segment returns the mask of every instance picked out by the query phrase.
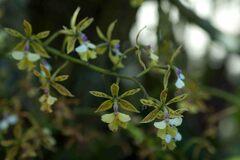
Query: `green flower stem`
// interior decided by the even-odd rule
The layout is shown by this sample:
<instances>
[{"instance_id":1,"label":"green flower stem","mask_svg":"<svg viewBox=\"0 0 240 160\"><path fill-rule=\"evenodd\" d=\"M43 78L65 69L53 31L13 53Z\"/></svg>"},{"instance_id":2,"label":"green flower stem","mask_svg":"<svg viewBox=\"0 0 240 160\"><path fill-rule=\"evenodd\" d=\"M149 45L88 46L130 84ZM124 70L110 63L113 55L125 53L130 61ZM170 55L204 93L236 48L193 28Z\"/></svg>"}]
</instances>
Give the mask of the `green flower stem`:
<instances>
[{"instance_id":1,"label":"green flower stem","mask_svg":"<svg viewBox=\"0 0 240 160\"><path fill-rule=\"evenodd\" d=\"M150 67L144 70L137 75L136 78L139 78L146 74L150 71L155 68L166 70L167 70L168 67L167 66L153 65L155 66L150 66Z\"/></svg>"},{"instance_id":2,"label":"green flower stem","mask_svg":"<svg viewBox=\"0 0 240 160\"><path fill-rule=\"evenodd\" d=\"M56 79L55 78L61 70L67 66L69 62L70 61L67 61L57 69L53 74L51 79L54 80L52 79Z\"/></svg>"},{"instance_id":3,"label":"green flower stem","mask_svg":"<svg viewBox=\"0 0 240 160\"><path fill-rule=\"evenodd\" d=\"M62 33L59 31L57 31L49 37L44 43L44 45L48 46L46 45L48 45Z\"/></svg>"},{"instance_id":4,"label":"green flower stem","mask_svg":"<svg viewBox=\"0 0 240 160\"><path fill-rule=\"evenodd\" d=\"M66 54L62 53L59 51L51 47L46 46L46 50L50 53L54 55L58 56L64 59L72 62L75 63L82 65L96 72L111 76L117 77L128 80L132 81L138 85L141 89L146 97L148 97L148 95L145 88L144 87L135 77L127 76L113 72L110 71L106 69L88 63L79 59L77 59Z\"/></svg>"}]
</instances>

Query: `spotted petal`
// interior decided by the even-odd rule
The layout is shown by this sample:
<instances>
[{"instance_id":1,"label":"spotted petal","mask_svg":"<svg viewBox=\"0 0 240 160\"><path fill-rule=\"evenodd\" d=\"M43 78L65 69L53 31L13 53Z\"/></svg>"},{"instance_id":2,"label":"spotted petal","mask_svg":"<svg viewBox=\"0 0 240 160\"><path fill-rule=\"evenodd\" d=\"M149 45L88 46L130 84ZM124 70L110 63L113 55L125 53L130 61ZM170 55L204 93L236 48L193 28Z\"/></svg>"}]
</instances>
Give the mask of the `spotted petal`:
<instances>
[{"instance_id":1,"label":"spotted petal","mask_svg":"<svg viewBox=\"0 0 240 160\"><path fill-rule=\"evenodd\" d=\"M120 98L119 103L122 109L123 108L125 110L132 112L140 113L139 112L130 102L129 102L125 100L121 99Z\"/></svg>"},{"instance_id":2,"label":"spotted petal","mask_svg":"<svg viewBox=\"0 0 240 160\"><path fill-rule=\"evenodd\" d=\"M112 100L107 100L103 102L95 112L102 112L110 109L113 105Z\"/></svg>"},{"instance_id":3,"label":"spotted petal","mask_svg":"<svg viewBox=\"0 0 240 160\"><path fill-rule=\"evenodd\" d=\"M105 93L97 91L90 91L90 95L91 94L94 96L104 98L111 99L113 98Z\"/></svg>"},{"instance_id":4,"label":"spotted petal","mask_svg":"<svg viewBox=\"0 0 240 160\"><path fill-rule=\"evenodd\" d=\"M117 84L113 83L111 86L111 90L112 96L117 96L119 91L119 86Z\"/></svg>"}]
</instances>

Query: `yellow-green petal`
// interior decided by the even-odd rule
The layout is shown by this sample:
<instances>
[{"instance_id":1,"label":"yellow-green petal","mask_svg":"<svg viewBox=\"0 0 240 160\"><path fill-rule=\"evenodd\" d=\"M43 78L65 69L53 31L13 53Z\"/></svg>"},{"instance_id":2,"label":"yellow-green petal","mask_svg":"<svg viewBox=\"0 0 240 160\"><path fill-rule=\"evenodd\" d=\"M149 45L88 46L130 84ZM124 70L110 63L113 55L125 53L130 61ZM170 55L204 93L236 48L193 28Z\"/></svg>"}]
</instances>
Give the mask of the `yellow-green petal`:
<instances>
[{"instance_id":1,"label":"yellow-green petal","mask_svg":"<svg viewBox=\"0 0 240 160\"><path fill-rule=\"evenodd\" d=\"M166 134L166 130L164 129L159 129L157 132L157 136L162 139L164 139Z\"/></svg>"},{"instance_id":2,"label":"yellow-green petal","mask_svg":"<svg viewBox=\"0 0 240 160\"><path fill-rule=\"evenodd\" d=\"M130 102L129 102L125 100L121 99L120 98L119 103L120 107L125 110L132 112L140 113L139 112Z\"/></svg>"},{"instance_id":3,"label":"yellow-green petal","mask_svg":"<svg viewBox=\"0 0 240 160\"><path fill-rule=\"evenodd\" d=\"M118 117L121 122L127 122L131 120L130 116L126 114L120 113L118 113Z\"/></svg>"},{"instance_id":4,"label":"yellow-green petal","mask_svg":"<svg viewBox=\"0 0 240 160\"><path fill-rule=\"evenodd\" d=\"M106 123L110 123L113 122L114 118L115 120L115 116L114 113L110 113L112 114L105 114L101 116L101 120Z\"/></svg>"},{"instance_id":5,"label":"yellow-green petal","mask_svg":"<svg viewBox=\"0 0 240 160\"><path fill-rule=\"evenodd\" d=\"M170 143L166 144L168 149L172 150L175 149L176 145L175 141L171 141Z\"/></svg>"},{"instance_id":6,"label":"yellow-green petal","mask_svg":"<svg viewBox=\"0 0 240 160\"><path fill-rule=\"evenodd\" d=\"M114 120L110 123L108 125L109 129L114 132L116 132L118 129L119 125L119 121L115 119L116 120Z\"/></svg>"},{"instance_id":7,"label":"yellow-green petal","mask_svg":"<svg viewBox=\"0 0 240 160\"><path fill-rule=\"evenodd\" d=\"M127 91L123 93L120 97L121 98L133 95L140 91L142 89L139 88L135 88L137 89L132 89Z\"/></svg>"},{"instance_id":8,"label":"yellow-green petal","mask_svg":"<svg viewBox=\"0 0 240 160\"><path fill-rule=\"evenodd\" d=\"M141 122L142 123L148 123L156 119L160 111L157 107L156 109L155 109L148 114Z\"/></svg>"},{"instance_id":9,"label":"yellow-green petal","mask_svg":"<svg viewBox=\"0 0 240 160\"><path fill-rule=\"evenodd\" d=\"M90 91L90 95L91 94L94 96L104 98L111 99L113 98L105 93L97 91Z\"/></svg>"},{"instance_id":10,"label":"yellow-green petal","mask_svg":"<svg viewBox=\"0 0 240 160\"><path fill-rule=\"evenodd\" d=\"M103 102L95 112L102 112L110 109L111 108L113 104L111 100L107 100Z\"/></svg>"},{"instance_id":11,"label":"yellow-green petal","mask_svg":"<svg viewBox=\"0 0 240 160\"><path fill-rule=\"evenodd\" d=\"M47 99L47 104L52 105L57 101L57 98L53 97L49 95Z\"/></svg>"},{"instance_id":12,"label":"yellow-green petal","mask_svg":"<svg viewBox=\"0 0 240 160\"><path fill-rule=\"evenodd\" d=\"M111 90L112 96L116 97L117 95L118 97L119 88L120 87L116 84L114 82L111 86Z\"/></svg>"}]
</instances>

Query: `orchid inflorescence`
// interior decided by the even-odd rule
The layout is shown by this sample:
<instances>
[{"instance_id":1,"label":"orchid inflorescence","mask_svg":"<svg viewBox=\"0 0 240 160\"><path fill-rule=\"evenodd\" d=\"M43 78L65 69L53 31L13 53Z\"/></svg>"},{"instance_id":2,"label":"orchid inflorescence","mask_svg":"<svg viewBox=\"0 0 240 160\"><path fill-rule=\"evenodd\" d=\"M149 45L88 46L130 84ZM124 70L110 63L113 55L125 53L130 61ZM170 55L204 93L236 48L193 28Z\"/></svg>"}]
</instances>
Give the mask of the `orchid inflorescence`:
<instances>
[{"instance_id":1,"label":"orchid inflorescence","mask_svg":"<svg viewBox=\"0 0 240 160\"><path fill-rule=\"evenodd\" d=\"M112 112L101 115L101 120L108 125L109 129L114 132L118 131L119 127L126 128L131 119L130 115L122 111L138 113L140 112L134 105L124 98L132 96L141 91L144 93L144 97L139 101L142 105L154 108L140 123L147 123L154 122L153 125L157 130L157 135L162 141L164 147L172 150L176 147L175 141L181 141L182 136L176 127L181 126L184 109L172 109L169 105L183 101L187 96L187 94L182 94L168 100L168 96L169 80L171 72L175 72L177 79L175 85L179 90L185 86L185 77L181 69L173 65L173 59L177 56L174 52L170 63L165 66L160 66L160 59L157 53L149 46L140 45L137 41L138 35L136 39L136 46L121 52L120 40L112 38L112 33L116 24L116 21L110 24L105 35L98 26L96 30L99 37L103 42L99 44L95 44L89 40L87 36L84 32L90 25L93 21L93 18L85 18L77 23L77 17L81 8L77 8L71 19L69 28L64 26L58 33L66 36L63 43L65 54L48 46L54 38L51 37L43 43L41 40L49 36L49 31L44 31L34 35L32 32L32 25L27 21L23 21L25 36L15 30L8 28L6 30L10 35L22 39L13 50L12 57L19 61L18 68L34 74L39 80L41 84L40 88L43 94L40 96L39 101L41 104L41 110L49 113L53 112L52 107L58 99L54 94L53 89L62 96L71 97L75 96L69 90L59 83L68 79L69 75L57 75L66 65L61 66L52 74L51 68L45 58L50 58L50 53L65 59L85 66L95 71L106 75L115 76L118 81L110 86L111 95L97 91L89 91L94 96L107 99L100 104L96 112L105 112L112 109ZM116 72L93 65L89 61L98 58L106 53L109 60L113 66L113 71L124 67L123 61L131 51L136 53L139 64L143 67L143 71L136 76L131 77L119 74ZM163 85L163 90L160 94L160 98L156 99L148 95L143 85L137 80L153 68L157 68L161 70L160 74L164 72ZM137 84L139 88L129 90L119 95L119 80L125 79L130 80ZM75 52L79 55L79 59L72 57ZM144 53L148 59L143 59Z\"/></svg>"}]
</instances>

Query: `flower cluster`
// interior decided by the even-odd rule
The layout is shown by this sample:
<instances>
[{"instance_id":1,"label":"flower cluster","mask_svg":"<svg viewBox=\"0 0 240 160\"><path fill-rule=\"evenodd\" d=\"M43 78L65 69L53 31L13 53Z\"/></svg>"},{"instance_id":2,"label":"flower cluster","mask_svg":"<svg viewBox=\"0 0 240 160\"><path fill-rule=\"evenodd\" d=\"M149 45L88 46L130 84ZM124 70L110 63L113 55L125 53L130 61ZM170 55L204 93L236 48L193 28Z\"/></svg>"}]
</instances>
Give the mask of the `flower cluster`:
<instances>
[{"instance_id":1,"label":"flower cluster","mask_svg":"<svg viewBox=\"0 0 240 160\"><path fill-rule=\"evenodd\" d=\"M112 38L112 33L116 23L116 20L110 24L105 35L98 26L96 29L98 36L103 42L97 45L93 44L83 31L93 22L93 18L85 18L77 23L77 17L81 8L77 8L71 19L69 28L64 26L60 33L65 35L63 46L63 50L68 54L76 51L80 58L81 59L76 59L68 55L61 55L61 52L45 46L48 51L65 59L82 64L94 70L107 75L115 76L118 78L124 78L132 81L139 85L140 89L138 88L129 90L119 95L119 84L113 83L110 88L111 95L97 91L90 91L90 94L97 97L105 98L106 100L100 104L96 112L104 112L113 109L112 113L106 113L101 116L101 120L105 123L107 123L110 130L114 132L120 128L126 128L128 123L132 119L129 115L122 112L122 110L139 113L138 109L124 98L138 93L142 89L146 98L139 100L143 105L155 108L140 122L143 123L147 123L154 122L153 125L157 130L157 135L161 140L164 147L173 150L176 146L176 142L181 141L182 136L176 127L181 126L184 109L173 110L169 105L183 101L187 96L187 94L179 95L167 101L168 91L168 83L171 71L171 69L175 71L177 78L175 85L179 90L185 86L184 82L185 78L181 70L173 65L173 61L178 52L172 55L169 65L163 67L159 65L159 58L158 54L154 52L150 46L143 46L136 43L136 46L121 52L120 40ZM41 32L35 35L32 34L32 27L30 23L24 20L23 27L24 25L25 36L15 30L8 28L5 30L10 34L21 39L21 42L17 45L12 53L12 57L19 61L18 66L19 69L24 70L33 71L33 73L40 81L43 93L38 100L41 104L41 110L49 113L52 112L52 107L59 98L53 96L52 88L56 90L61 95L69 97L73 97L72 93L59 82L67 80L69 76L67 75L58 75L58 74L64 65L60 67L51 75L51 66L41 58L49 58L48 54L44 48L41 39L45 38L49 35L49 31ZM163 80L163 88L159 99L151 98L146 92L144 88L138 80L143 75L155 67L166 70ZM144 70L135 76L126 76L113 72L118 68L123 68L124 66L122 62L128 52L135 52L138 57L138 61ZM96 59L98 55L101 55L108 52L107 56L113 65L112 71L87 63L90 59ZM17 123L18 119L15 115L10 115L0 122L0 130L5 130L10 125ZM16 145L21 148L27 147L16 144L23 133L19 132L18 134L14 135L17 140L12 142L10 146ZM38 60L41 60L40 67L40 71L33 70ZM50 133L46 130L40 130L38 132L50 138ZM145 56L142 57L142 51L146 52L148 61L145 65ZM32 157L36 156L35 150L28 149L32 152L28 153ZM55 35L54 35L48 39L44 45L48 45L48 42L55 38ZM16 130L22 126L17 125ZM138 36L137 35L136 41L137 43Z\"/></svg>"},{"instance_id":2,"label":"flower cluster","mask_svg":"<svg viewBox=\"0 0 240 160\"><path fill-rule=\"evenodd\" d=\"M122 62L122 59L125 58L126 54L125 56L120 50L120 40L116 39L112 39L112 33L117 21L115 21L111 23L108 28L107 31L106 35L104 34L103 33L99 27L97 27L97 33L100 39L104 41L104 43L99 44L97 47L97 52L99 52L99 54L103 54L104 53L108 50L108 56L114 67L119 68L123 68L124 66Z\"/></svg>"},{"instance_id":3,"label":"flower cluster","mask_svg":"<svg viewBox=\"0 0 240 160\"><path fill-rule=\"evenodd\" d=\"M76 23L78 14L79 14L80 10L79 6L74 13L71 19L70 24L70 29L64 26L62 31L61 32L66 35L65 37L65 41L67 54L68 54L75 50L83 61L88 61L88 59L94 59L97 57L96 50L95 52L96 47L94 44L89 41L87 37L83 32L93 21L93 18L86 18L81 21L78 23ZM80 44L78 47L75 47L75 46L77 42Z\"/></svg>"},{"instance_id":4,"label":"flower cluster","mask_svg":"<svg viewBox=\"0 0 240 160\"><path fill-rule=\"evenodd\" d=\"M179 141L183 138L176 127L181 125L182 123L182 113L186 110L184 109L180 109L174 110L169 107L169 105L180 102L187 98L188 94L185 94L179 95L167 101L168 91L168 87L167 89L168 84L168 80L170 75L170 66L166 72L165 72L163 84L164 85L164 89L160 94L160 98L159 100L150 97L146 99L142 99L140 100L142 104L146 106L152 107L155 109L149 113L141 122L142 123L149 123L153 121L154 121L154 126L158 129L157 134L158 137L162 139L162 143L164 147L169 149L172 150L176 147L176 141ZM158 122L154 120L158 119Z\"/></svg>"},{"instance_id":5,"label":"flower cluster","mask_svg":"<svg viewBox=\"0 0 240 160\"><path fill-rule=\"evenodd\" d=\"M62 75L58 76L55 74L51 75L50 71L48 69L45 65L41 64L40 65L41 72L34 70L34 75L39 78L42 86L41 87L43 91L43 95L39 98L39 100L41 104L41 110L43 111L50 112L48 113L52 112L52 108L51 107L57 100L57 98L52 96L50 93L50 86L54 88L57 92L64 96L66 96L73 97L73 96L70 91L69 91L62 85L56 82L61 82L67 80L69 76L67 75Z\"/></svg>"},{"instance_id":6,"label":"flower cluster","mask_svg":"<svg viewBox=\"0 0 240 160\"><path fill-rule=\"evenodd\" d=\"M101 120L106 123L108 123L108 126L111 131L117 131L119 127L126 128L127 126L127 121L128 123L131 119L129 115L122 113L119 110L120 108L127 111L131 112L135 112L137 113L139 112L131 103L126 100L122 99L124 98L135 94L141 90L139 89L134 89L127 91L120 95L119 94L119 86L115 83L111 85L111 96L105 93L97 91L90 91L91 94L97 97L106 98L107 100L102 103L96 111L97 112L102 112L110 109L113 108L113 113L107 114L102 115Z\"/></svg>"},{"instance_id":7,"label":"flower cluster","mask_svg":"<svg viewBox=\"0 0 240 160\"><path fill-rule=\"evenodd\" d=\"M5 31L10 34L10 35L20 39L21 40L16 46L13 50L12 55L13 58L19 61L18 66L18 67L20 70L24 70L26 69L30 71L31 70L32 70L35 65L33 64L37 61L42 57L49 58L49 56L48 54L42 45L41 40L42 39L46 38L49 34L51 32L47 31L44 31L37 34L36 35L32 34L32 27L30 23L28 21L24 20L23 25L25 33L25 35L24 35L17 31L13 29L9 28L5 28Z\"/></svg>"},{"instance_id":8,"label":"flower cluster","mask_svg":"<svg viewBox=\"0 0 240 160\"><path fill-rule=\"evenodd\" d=\"M97 56L97 54L95 50L96 48L96 46L88 40L87 36L83 33L81 33L82 42L83 43L74 50L79 54L80 58L84 61L88 61L88 59L95 59Z\"/></svg>"},{"instance_id":9,"label":"flower cluster","mask_svg":"<svg viewBox=\"0 0 240 160\"><path fill-rule=\"evenodd\" d=\"M18 124L14 126L13 131L13 136L11 139L3 140L1 141L1 145L4 147L9 148L6 154L5 159L12 160L17 158L24 159L31 159L38 156L38 150L42 147L46 148L47 149L52 150L54 145L55 145L55 140L52 136L50 130L46 128L42 128L37 125L30 128L26 131L22 128L21 124Z\"/></svg>"},{"instance_id":10,"label":"flower cluster","mask_svg":"<svg viewBox=\"0 0 240 160\"><path fill-rule=\"evenodd\" d=\"M175 142L177 141L181 141L182 137L180 133L179 133L177 128L176 127L181 125L182 123L182 119L181 115L175 117L175 115L170 113L169 111L166 110L163 114L163 120L158 122L155 122L154 125L158 130L157 135L159 137L163 140L163 145L171 150L173 150L176 146ZM173 109L171 112L174 112Z\"/></svg>"}]
</instances>

